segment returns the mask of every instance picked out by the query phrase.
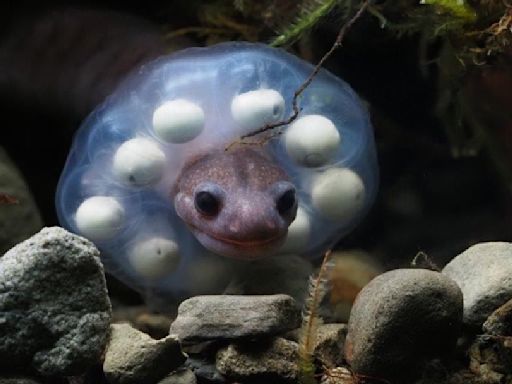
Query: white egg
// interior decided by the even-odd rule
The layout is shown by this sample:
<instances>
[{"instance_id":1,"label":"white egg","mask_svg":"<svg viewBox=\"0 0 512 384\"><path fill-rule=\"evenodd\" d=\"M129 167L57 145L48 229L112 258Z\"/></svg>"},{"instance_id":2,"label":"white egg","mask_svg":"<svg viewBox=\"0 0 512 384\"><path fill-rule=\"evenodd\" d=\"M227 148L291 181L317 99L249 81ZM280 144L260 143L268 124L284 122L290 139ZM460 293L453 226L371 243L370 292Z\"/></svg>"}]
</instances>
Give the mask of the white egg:
<instances>
[{"instance_id":1,"label":"white egg","mask_svg":"<svg viewBox=\"0 0 512 384\"><path fill-rule=\"evenodd\" d=\"M164 238L157 237L138 242L129 253L129 259L131 264L137 273L147 279L158 279L166 276L177 268L180 261L179 248L176 242Z\"/></svg>"},{"instance_id":2,"label":"white egg","mask_svg":"<svg viewBox=\"0 0 512 384\"><path fill-rule=\"evenodd\" d=\"M278 91L271 89L260 89L240 94L234 97L231 104L231 111L233 119L239 124L242 131L246 132L263 127L267 124L275 123L281 120L284 114L285 106L285 101L283 97Z\"/></svg>"},{"instance_id":3,"label":"white egg","mask_svg":"<svg viewBox=\"0 0 512 384\"><path fill-rule=\"evenodd\" d=\"M136 138L124 142L117 150L113 159L113 171L116 177L123 182L132 185L140 186L155 183L159 181L164 171L166 156L157 144L149 139L143 138Z\"/></svg>"},{"instance_id":4,"label":"white egg","mask_svg":"<svg viewBox=\"0 0 512 384\"><path fill-rule=\"evenodd\" d=\"M285 242L280 249L280 252L297 252L303 250L305 246L309 243L309 239L311 230L311 225L310 218L307 212L301 207L299 207L296 216L294 220L290 225L288 229L288 233Z\"/></svg>"},{"instance_id":5,"label":"white egg","mask_svg":"<svg viewBox=\"0 0 512 384\"><path fill-rule=\"evenodd\" d=\"M124 210L120 203L115 198L107 196L95 196L87 199L80 205L75 214L75 222L81 234L86 237L94 241L101 240L106 240L112 238L122 227L124 220Z\"/></svg>"},{"instance_id":6,"label":"white egg","mask_svg":"<svg viewBox=\"0 0 512 384\"><path fill-rule=\"evenodd\" d=\"M154 130L158 137L169 143L185 143L197 137L202 131L204 127L205 116L201 107L194 103L183 99L177 99L166 102L158 107L154 112L152 121Z\"/></svg>"},{"instance_id":7,"label":"white egg","mask_svg":"<svg viewBox=\"0 0 512 384\"><path fill-rule=\"evenodd\" d=\"M357 173L347 168L332 168L324 172L315 178L311 194L313 206L324 216L333 220L342 220L349 219L363 207L365 195L365 188L363 182Z\"/></svg>"},{"instance_id":8,"label":"white egg","mask_svg":"<svg viewBox=\"0 0 512 384\"><path fill-rule=\"evenodd\" d=\"M316 167L324 165L330 161L337 150L341 142L340 134L331 120L321 115L307 115L298 119L287 129L284 137L286 149L289 156L298 164L307 167Z\"/></svg>"}]
</instances>

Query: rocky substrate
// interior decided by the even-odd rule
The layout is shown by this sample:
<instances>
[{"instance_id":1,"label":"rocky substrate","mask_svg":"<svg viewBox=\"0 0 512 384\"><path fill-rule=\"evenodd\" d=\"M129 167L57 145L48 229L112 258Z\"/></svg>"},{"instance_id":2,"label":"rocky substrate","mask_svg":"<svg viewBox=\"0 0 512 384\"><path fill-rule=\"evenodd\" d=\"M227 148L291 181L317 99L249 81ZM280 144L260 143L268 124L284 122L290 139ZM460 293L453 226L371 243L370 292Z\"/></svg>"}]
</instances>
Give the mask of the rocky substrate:
<instances>
[{"instance_id":1,"label":"rocky substrate","mask_svg":"<svg viewBox=\"0 0 512 384\"><path fill-rule=\"evenodd\" d=\"M422 269L397 269L379 275L363 288L353 305L348 323L322 323L319 316L310 328L304 329L301 306L289 295L226 295L196 296L181 303L174 319L161 314L153 314L142 308L120 311L113 316L98 251L89 241L56 227L47 228L8 251L0 260L0 384L68 383L72 384L101 383L119 384L268 383L400 383L491 384L512 383L512 243L486 243L475 245L456 257L441 271ZM318 307L313 313L325 313Z\"/></svg>"}]
</instances>

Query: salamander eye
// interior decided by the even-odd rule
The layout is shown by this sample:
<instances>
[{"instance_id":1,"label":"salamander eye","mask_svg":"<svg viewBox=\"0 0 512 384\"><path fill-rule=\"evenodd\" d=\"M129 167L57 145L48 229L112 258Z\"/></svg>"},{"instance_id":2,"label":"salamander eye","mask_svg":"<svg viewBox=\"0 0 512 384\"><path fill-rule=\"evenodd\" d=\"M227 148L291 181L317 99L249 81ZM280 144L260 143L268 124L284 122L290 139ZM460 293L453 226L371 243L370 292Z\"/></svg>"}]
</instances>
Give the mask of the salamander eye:
<instances>
[{"instance_id":1,"label":"salamander eye","mask_svg":"<svg viewBox=\"0 0 512 384\"><path fill-rule=\"evenodd\" d=\"M206 216L216 216L219 212L221 208L223 195L222 191L218 188L205 187L207 188L202 188L196 191L194 198L194 204L198 212Z\"/></svg>"},{"instance_id":2,"label":"salamander eye","mask_svg":"<svg viewBox=\"0 0 512 384\"><path fill-rule=\"evenodd\" d=\"M289 213L296 207L297 203L296 195L295 193L295 189L288 189L278 198L276 203L276 207L280 215L285 215Z\"/></svg>"}]
</instances>

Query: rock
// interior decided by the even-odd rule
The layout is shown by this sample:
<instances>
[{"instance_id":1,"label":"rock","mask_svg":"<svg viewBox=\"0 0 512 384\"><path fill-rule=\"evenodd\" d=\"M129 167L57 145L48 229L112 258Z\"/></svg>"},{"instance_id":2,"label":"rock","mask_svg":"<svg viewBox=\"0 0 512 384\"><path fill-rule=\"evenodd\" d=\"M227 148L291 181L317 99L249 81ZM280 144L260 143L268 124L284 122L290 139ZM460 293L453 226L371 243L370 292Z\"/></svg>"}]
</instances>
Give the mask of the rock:
<instances>
[{"instance_id":1,"label":"rock","mask_svg":"<svg viewBox=\"0 0 512 384\"><path fill-rule=\"evenodd\" d=\"M399 269L384 273L373 280L361 291L354 304L349 321L347 338L345 344L345 356L355 373L394 381L421 373L423 363L436 356L449 352L455 345L462 319L462 295L456 283L440 273L422 269Z\"/></svg>"},{"instance_id":2,"label":"rock","mask_svg":"<svg viewBox=\"0 0 512 384\"><path fill-rule=\"evenodd\" d=\"M12 162L5 151L0 146L0 256L13 246L18 243L26 239L41 229L42 225L42 220L39 211L29 190L20 172ZM9 202L4 200L4 194L16 200Z\"/></svg>"},{"instance_id":3,"label":"rock","mask_svg":"<svg viewBox=\"0 0 512 384\"><path fill-rule=\"evenodd\" d=\"M179 341L173 336L169 336L160 340L156 340L132 327L128 324L113 324L111 337L106 351L103 369L109 382L113 384L149 383L161 380L167 375L182 365L186 358L181 351Z\"/></svg>"},{"instance_id":4,"label":"rock","mask_svg":"<svg viewBox=\"0 0 512 384\"><path fill-rule=\"evenodd\" d=\"M189 343L218 339L256 338L284 332L298 327L300 323L300 310L295 301L289 296L281 294L278 295L244 296L221 295L197 296L184 301L178 308L178 315L170 328L170 334L176 334L182 342Z\"/></svg>"},{"instance_id":5,"label":"rock","mask_svg":"<svg viewBox=\"0 0 512 384\"><path fill-rule=\"evenodd\" d=\"M254 344L256 343L238 344L232 344L217 353L216 366L218 371L230 378L242 380L263 379L269 380L276 379L288 381L296 380L298 375L298 344L292 341L286 340L282 338L274 338L266 343Z\"/></svg>"},{"instance_id":6,"label":"rock","mask_svg":"<svg viewBox=\"0 0 512 384\"><path fill-rule=\"evenodd\" d=\"M484 323L482 328L485 333L490 335L501 336L512 336L512 299L504 304L493 312L487 319Z\"/></svg>"},{"instance_id":7,"label":"rock","mask_svg":"<svg viewBox=\"0 0 512 384\"><path fill-rule=\"evenodd\" d=\"M347 326L344 324L323 324L318 327L316 342L313 354L321 363L327 367L335 367L340 366L344 358L344 346L347 330Z\"/></svg>"},{"instance_id":8,"label":"rock","mask_svg":"<svg viewBox=\"0 0 512 384\"><path fill-rule=\"evenodd\" d=\"M512 298L512 244L503 242L489 242L474 245L456 257L445 266L442 273L454 280L461 288L464 298L464 323L475 328L480 328L489 315L499 307Z\"/></svg>"},{"instance_id":9,"label":"rock","mask_svg":"<svg viewBox=\"0 0 512 384\"><path fill-rule=\"evenodd\" d=\"M203 358L198 358L190 357L185 361L185 366L192 370L195 375L199 380L202 383L223 384L227 382L224 376L216 369L215 362L213 362Z\"/></svg>"},{"instance_id":10,"label":"rock","mask_svg":"<svg viewBox=\"0 0 512 384\"><path fill-rule=\"evenodd\" d=\"M470 364L470 370L490 384L510 383L512 380L512 342L507 338L499 338L487 335L477 336L469 350Z\"/></svg>"},{"instance_id":11,"label":"rock","mask_svg":"<svg viewBox=\"0 0 512 384\"><path fill-rule=\"evenodd\" d=\"M0 259L0 370L20 370L25 373L28 368L33 368L43 375L79 375L100 361L108 339L111 314L111 308L106 289L104 274L98 251L91 242L57 227L44 229L36 235L13 248Z\"/></svg>"},{"instance_id":12,"label":"rock","mask_svg":"<svg viewBox=\"0 0 512 384\"><path fill-rule=\"evenodd\" d=\"M192 371L188 369L182 369L175 371L170 374L157 383L160 384L196 384L197 382L196 377Z\"/></svg>"}]
</instances>

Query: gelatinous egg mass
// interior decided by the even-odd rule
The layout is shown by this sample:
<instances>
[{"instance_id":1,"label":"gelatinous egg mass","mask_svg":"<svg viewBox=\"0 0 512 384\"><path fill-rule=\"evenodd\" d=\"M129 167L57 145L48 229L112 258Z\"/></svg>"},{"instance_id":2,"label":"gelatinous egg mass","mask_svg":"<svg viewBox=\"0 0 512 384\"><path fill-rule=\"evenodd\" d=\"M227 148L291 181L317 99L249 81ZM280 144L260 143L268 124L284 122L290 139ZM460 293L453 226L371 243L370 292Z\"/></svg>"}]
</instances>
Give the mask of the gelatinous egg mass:
<instances>
[{"instance_id":1,"label":"gelatinous egg mass","mask_svg":"<svg viewBox=\"0 0 512 384\"><path fill-rule=\"evenodd\" d=\"M106 269L144 294L180 298L193 294L222 292L224 284L229 284L234 258L245 252L246 257L276 257L293 254L309 258L319 257L357 224L368 210L377 194L378 173L372 129L366 109L349 85L326 70L320 70L298 99L299 114L289 123L280 125L270 140L254 140L253 144L231 149L231 144L240 140L242 136L269 125L282 122L293 115L293 96L313 71L312 65L284 51L260 44L226 43L206 48L193 48L160 58L137 69L83 124L76 136L58 186L56 201L58 216L63 226L93 241L100 248ZM288 185L287 200L276 192L276 185ZM201 185L215 186L215 190L198 193Z\"/></svg>"}]
</instances>

